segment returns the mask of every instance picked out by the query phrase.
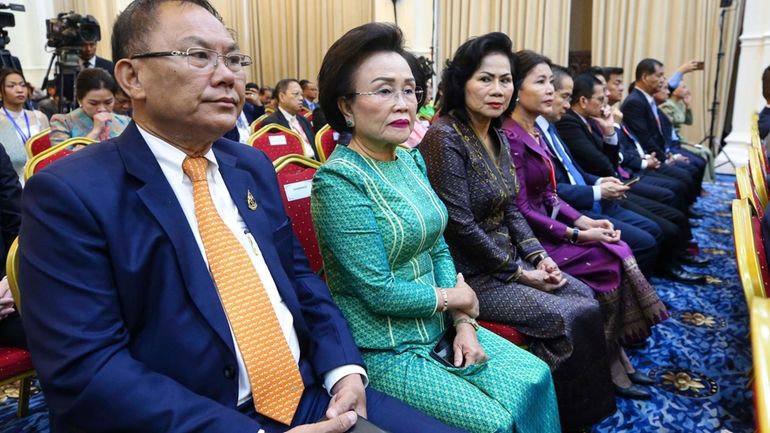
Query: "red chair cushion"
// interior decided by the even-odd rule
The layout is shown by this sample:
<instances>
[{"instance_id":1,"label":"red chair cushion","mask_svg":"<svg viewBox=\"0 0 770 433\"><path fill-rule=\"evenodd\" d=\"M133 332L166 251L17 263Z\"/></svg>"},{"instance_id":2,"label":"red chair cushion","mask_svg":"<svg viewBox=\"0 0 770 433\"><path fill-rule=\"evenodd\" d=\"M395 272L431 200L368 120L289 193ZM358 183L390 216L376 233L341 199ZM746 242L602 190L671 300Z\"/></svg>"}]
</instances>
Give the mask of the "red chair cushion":
<instances>
[{"instance_id":1,"label":"red chair cushion","mask_svg":"<svg viewBox=\"0 0 770 433\"><path fill-rule=\"evenodd\" d=\"M523 334L514 328L507 325L483 321L478 321L478 324L488 330L502 337L518 346L525 346L529 344L529 337Z\"/></svg>"},{"instance_id":2,"label":"red chair cushion","mask_svg":"<svg viewBox=\"0 0 770 433\"><path fill-rule=\"evenodd\" d=\"M313 177L317 169L294 164L289 164L277 173L278 180L284 205L287 213L292 222L293 229L309 261L312 271L317 273L322 269L323 264L317 239L315 233L310 207L310 191Z\"/></svg>"},{"instance_id":3,"label":"red chair cushion","mask_svg":"<svg viewBox=\"0 0 770 433\"><path fill-rule=\"evenodd\" d=\"M31 359L29 352L25 350L12 347L0 347L0 380L4 380L28 371L33 370Z\"/></svg>"},{"instance_id":4,"label":"red chair cushion","mask_svg":"<svg viewBox=\"0 0 770 433\"><path fill-rule=\"evenodd\" d=\"M280 132L269 132L269 131L257 137L253 143L254 147L263 151L272 162L281 157L292 154L296 154L303 155L304 153L301 141L296 136Z\"/></svg>"},{"instance_id":5,"label":"red chair cushion","mask_svg":"<svg viewBox=\"0 0 770 433\"><path fill-rule=\"evenodd\" d=\"M51 147L50 137L49 134L45 134L32 142L30 145L30 149L33 157L34 156Z\"/></svg>"},{"instance_id":6,"label":"red chair cushion","mask_svg":"<svg viewBox=\"0 0 770 433\"><path fill-rule=\"evenodd\" d=\"M752 217L752 230L756 252L763 281L765 298L770 292L770 269L768 269L768 262L762 235L761 219L757 217Z\"/></svg>"},{"instance_id":7,"label":"red chair cushion","mask_svg":"<svg viewBox=\"0 0 770 433\"><path fill-rule=\"evenodd\" d=\"M68 149L64 149L51 155L44 159L40 161L35 165L33 174L38 172L45 167L58 160L70 154L74 153L74 151Z\"/></svg>"}]
</instances>

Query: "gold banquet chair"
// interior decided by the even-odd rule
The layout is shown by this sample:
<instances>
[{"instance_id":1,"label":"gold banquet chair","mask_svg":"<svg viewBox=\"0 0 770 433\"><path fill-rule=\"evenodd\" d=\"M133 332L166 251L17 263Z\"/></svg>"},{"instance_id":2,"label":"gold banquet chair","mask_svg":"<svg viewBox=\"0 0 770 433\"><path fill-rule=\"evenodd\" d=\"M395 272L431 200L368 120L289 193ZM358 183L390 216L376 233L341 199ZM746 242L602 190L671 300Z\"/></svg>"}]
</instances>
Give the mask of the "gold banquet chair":
<instances>
[{"instance_id":1,"label":"gold banquet chair","mask_svg":"<svg viewBox=\"0 0 770 433\"><path fill-rule=\"evenodd\" d=\"M756 418L759 433L770 433L770 299L755 299L751 307L750 320L751 337L753 357L754 387Z\"/></svg>"},{"instance_id":2,"label":"gold banquet chair","mask_svg":"<svg viewBox=\"0 0 770 433\"><path fill-rule=\"evenodd\" d=\"M753 226L750 207L748 198L732 200L733 233L735 246L738 274L744 293L747 305L750 309L754 297L765 298L764 281L755 244L753 233Z\"/></svg>"}]
</instances>

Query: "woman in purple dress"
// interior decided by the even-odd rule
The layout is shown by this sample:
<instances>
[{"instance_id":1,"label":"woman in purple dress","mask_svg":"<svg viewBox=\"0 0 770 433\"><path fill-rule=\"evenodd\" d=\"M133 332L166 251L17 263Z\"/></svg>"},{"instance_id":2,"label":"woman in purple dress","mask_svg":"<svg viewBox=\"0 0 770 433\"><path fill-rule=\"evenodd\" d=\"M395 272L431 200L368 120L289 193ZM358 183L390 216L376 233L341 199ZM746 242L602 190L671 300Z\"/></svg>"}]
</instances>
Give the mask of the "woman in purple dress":
<instances>
[{"instance_id":1,"label":"woman in purple dress","mask_svg":"<svg viewBox=\"0 0 770 433\"><path fill-rule=\"evenodd\" d=\"M619 233L608 220L595 220L583 215L558 197L552 159L546 144L535 126L535 121L538 116L550 113L552 109L554 88L552 84L553 76L548 58L529 51L517 52L514 81L517 93L517 104L510 119L504 121L503 130L509 141L512 157L520 184L520 190L516 200L519 208L545 249L563 271L581 280L593 289L603 311L605 323L605 332L611 358L612 379L619 395L634 398L647 398L649 394L633 386L632 382L649 383L645 376L634 370L620 344L640 342L650 335L651 326L667 318L667 313L655 290L643 276L629 247L620 240Z\"/></svg>"}]
</instances>

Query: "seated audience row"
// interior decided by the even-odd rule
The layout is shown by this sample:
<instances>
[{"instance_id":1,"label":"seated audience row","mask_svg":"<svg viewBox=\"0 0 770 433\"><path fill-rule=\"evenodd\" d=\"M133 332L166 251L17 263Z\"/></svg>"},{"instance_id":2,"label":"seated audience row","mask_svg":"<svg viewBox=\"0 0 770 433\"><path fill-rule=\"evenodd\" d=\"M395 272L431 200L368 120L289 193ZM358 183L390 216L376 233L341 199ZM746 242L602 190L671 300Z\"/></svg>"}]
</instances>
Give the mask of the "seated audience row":
<instances>
[{"instance_id":1,"label":"seated audience row","mask_svg":"<svg viewBox=\"0 0 770 433\"><path fill-rule=\"evenodd\" d=\"M363 416L388 431L554 432L588 427L616 411L614 396L643 399L651 379L633 367L622 346L643 345L653 326L667 318L667 311L643 273L656 271L688 282L700 279L678 266L704 263L685 251L691 238L690 207L699 195L704 160L682 148L667 118L658 114L653 97L666 83L660 62L645 58L636 70L635 89L622 105L622 122L616 124L607 106L622 85L598 69L576 77L530 50L514 54L509 36L494 32L462 43L442 73L442 94L435 122L407 147L429 78L404 48L402 32L395 26L372 22L349 31L327 50L317 84L284 79L273 90L278 108L263 122L281 124L301 135L305 155L316 158L313 127L300 112L315 107L335 131L351 136L349 144L338 146L313 179L311 207L328 286L310 270L284 210L271 162L261 153L240 143L264 102L244 77L251 58L238 52L220 16L206 0L176 2L133 2L118 16L113 32L115 76L133 104L133 121L110 112L117 85L95 67L79 73L77 95L82 108L51 119L57 140L80 134L102 141L58 162L31 178L24 196L19 259L29 345L51 413L51 430L237 431L346 431ZM514 328L531 340L528 351L479 326L477 318ZM212 55L191 61L166 50L194 48L202 40Z\"/></svg>"}]
</instances>

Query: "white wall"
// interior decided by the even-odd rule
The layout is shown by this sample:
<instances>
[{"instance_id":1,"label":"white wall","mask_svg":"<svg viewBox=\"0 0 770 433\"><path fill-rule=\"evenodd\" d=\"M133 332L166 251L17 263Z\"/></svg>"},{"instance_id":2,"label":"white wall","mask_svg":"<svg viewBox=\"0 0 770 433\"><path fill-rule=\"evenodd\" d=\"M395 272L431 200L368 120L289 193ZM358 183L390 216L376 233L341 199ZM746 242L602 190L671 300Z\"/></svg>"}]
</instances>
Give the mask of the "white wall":
<instances>
[{"instance_id":1,"label":"white wall","mask_svg":"<svg viewBox=\"0 0 770 433\"><path fill-rule=\"evenodd\" d=\"M753 113L760 110L765 104L762 94L761 81L761 75L763 71L770 63L770 2L766 0L746 0L743 31L739 39L741 49L737 71L735 95L735 100L732 116L732 132L725 138L726 144L724 151L737 166L746 165L748 160L748 148L750 144L750 124ZM718 171L728 173L732 172L732 166L723 164ZM725 155L718 155L717 164L726 162ZM730 61L729 58L722 61Z\"/></svg>"},{"instance_id":2,"label":"white wall","mask_svg":"<svg viewBox=\"0 0 770 433\"><path fill-rule=\"evenodd\" d=\"M418 56L422 55L430 58L430 52L432 41L432 22L434 13L433 6L433 0L401 0L396 2L396 6L398 17L398 24L405 36L407 48ZM395 22L393 12L393 4L391 0L374 0L374 13L375 21L380 22Z\"/></svg>"},{"instance_id":3,"label":"white wall","mask_svg":"<svg viewBox=\"0 0 770 433\"><path fill-rule=\"evenodd\" d=\"M6 47L11 53L20 59L27 80L37 87L41 86L51 55L47 50L46 43L46 36L45 19L55 17L53 0L12 0L11 3L23 4L26 8L26 12L12 12L15 16L16 26L12 28L7 28L10 39L10 43ZM7 9L2 12L9 12Z\"/></svg>"}]
</instances>

